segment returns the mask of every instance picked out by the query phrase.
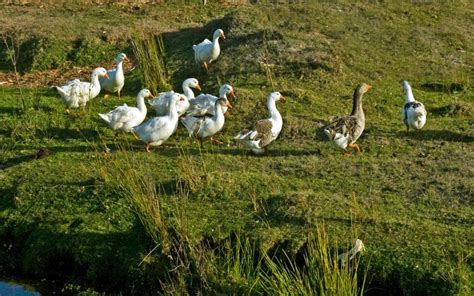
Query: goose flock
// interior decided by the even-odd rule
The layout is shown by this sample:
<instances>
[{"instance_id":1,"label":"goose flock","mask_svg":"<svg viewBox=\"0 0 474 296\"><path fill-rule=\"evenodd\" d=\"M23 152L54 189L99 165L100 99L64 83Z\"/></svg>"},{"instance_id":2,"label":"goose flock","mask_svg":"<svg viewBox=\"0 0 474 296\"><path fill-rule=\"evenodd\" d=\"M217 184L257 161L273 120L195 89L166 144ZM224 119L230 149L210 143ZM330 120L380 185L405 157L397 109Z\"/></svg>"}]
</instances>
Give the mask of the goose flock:
<instances>
[{"instance_id":1,"label":"goose flock","mask_svg":"<svg viewBox=\"0 0 474 296\"><path fill-rule=\"evenodd\" d=\"M146 144L145 151L150 152L152 146L159 146L169 139L176 131L180 121L187 130L190 136L197 139L201 147L206 140L218 143L222 143L212 138L224 128L225 120L224 114L232 107L231 100L236 98L233 86L226 83L220 87L218 96L201 93L196 97L193 90L202 91L197 78L187 78L182 84L183 94L172 91L162 92L155 96L147 89L142 89L136 97L137 107L131 107L124 104L105 114L98 114L113 130L131 133ZM117 93L119 98L122 89L125 83L125 78L123 70L123 62L129 60L125 53L120 53L116 58L116 67L108 71L101 67L94 69L91 75L91 82L82 82L77 79L68 82L64 85L55 87L60 95L69 114L69 108L84 108L88 101L98 96L102 88L106 93L103 100L107 99L108 93ZM362 96L372 88L370 84L360 83L354 91L352 112L348 116L338 117L324 128L324 132L333 143L345 154L349 154L347 149L351 148L358 152L363 152L360 146L356 142L363 132L366 120L362 104ZM285 102L285 98L280 92L274 91L269 94L267 98L268 117L257 121L253 126L239 132L234 138L242 143L251 151L256 154L266 154L269 145L278 138L283 126L283 119L277 108L276 101ZM408 132L410 128L418 130L425 126L427 113L423 104L415 100L410 85L407 81L402 81L405 98L405 103L402 108L402 118ZM223 30L217 29L213 34L213 41L206 39L193 47L195 62L209 72L209 64L217 59L221 53L219 38L226 39ZM147 109L144 99L152 97L147 102L155 110L156 116L146 121Z\"/></svg>"}]
</instances>

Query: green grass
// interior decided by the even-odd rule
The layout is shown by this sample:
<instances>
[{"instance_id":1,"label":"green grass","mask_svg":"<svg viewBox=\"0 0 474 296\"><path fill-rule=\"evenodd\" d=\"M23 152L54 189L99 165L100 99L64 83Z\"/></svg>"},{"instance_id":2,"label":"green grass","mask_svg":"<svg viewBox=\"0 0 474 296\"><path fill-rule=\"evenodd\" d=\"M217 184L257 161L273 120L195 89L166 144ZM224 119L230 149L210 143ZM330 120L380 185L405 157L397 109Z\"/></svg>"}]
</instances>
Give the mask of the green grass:
<instances>
[{"instance_id":1,"label":"green grass","mask_svg":"<svg viewBox=\"0 0 474 296\"><path fill-rule=\"evenodd\" d=\"M473 41L468 2L436 4L386 3L339 1L309 5L241 7L158 5L140 9L151 22L143 28L154 34L162 33L166 51L166 70L176 91L184 78L197 77L204 92L216 93L220 83L232 81L238 97L226 118L226 127L218 137L227 144L219 147L207 143L201 151L182 128L162 147L147 155L143 144L124 134L117 136L96 115L122 103L134 105L136 92L123 93L122 101L112 95L108 106L103 106L100 97L91 101L84 116L78 110L67 115L57 93L46 87L24 89L25 111L18 90L0 87L0 274L53 280L83 289L91 288L109 292L164 291L168 292L257 293L258 262L267 270L263 253L297 261L315 225L324 225L329 248L349 247L355 237L362 239L367 249L360 258L359 271L368 272L365 287L369 294L448 295L469 295L473 288L472 262L473 230L473 95L472 81ZM102 7L78 10L70 26L64 21L65 8L42 10L31 7L6 6L1 19L12 22L26 14L32 34L50 31L59 39L83 38L81 31L99 39L104 28L116 37L107 39L113 45L131 29L113 17L118 13L121 20L142 21L133 10ZM326 139L319 125L334 115L349 113L353 88L363 80L374 87L363 99L367 119L366 130L359 141L365 153L345 158ZM264 99L273 86L287 97L287 103L277 105L284 119L284 129L267 156L254 157L232 141L232 135L266 113ZM415 97L428 108L428 121L423 130L406 134L399 112L403 103L400 79L411 81ZM224 29L226 36L220 59L211 64L209 76L193 63L191 45L209 37L217 26ZM40 149L49 149L50 155L37 161L31 158ZM253 265L238 259L240 249L246 258L256 258ZM39 27L35 20L57 25ZM83 20L97 20L98 26ZM160 245L164 237L169 243Z\"/></svg>"}]
</instances>

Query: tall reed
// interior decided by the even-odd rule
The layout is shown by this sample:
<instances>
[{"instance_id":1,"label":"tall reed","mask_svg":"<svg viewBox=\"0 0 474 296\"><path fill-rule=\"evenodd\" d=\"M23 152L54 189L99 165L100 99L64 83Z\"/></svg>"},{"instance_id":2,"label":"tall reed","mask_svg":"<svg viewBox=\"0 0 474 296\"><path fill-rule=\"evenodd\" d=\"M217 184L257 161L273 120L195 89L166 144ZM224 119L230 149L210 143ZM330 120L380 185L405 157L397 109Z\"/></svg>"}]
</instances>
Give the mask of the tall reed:
<instances>
[{"instance_id":1,"label":"tall reed","mask_svg":"<svg viewBox=\"0 0 474 296\"><path fill-rule=\"evenodd\" d=\"M136 57L143 76L143 84L154 93L156 93L160 90L169 90L170 88L169 79L165 62L166 54L162 35L156 35L135 29L131 31L131 40L135 57Z\"/></svg>"},{"instance_id":2,"label":"tall reed","mask_svg":"<svg viewBox=\"0 0 474 296\"><path fill-rule=\"evenodd\" d=\"M343 266L338 263L338 254L331 250L327 236L324 230L318 227L315 232L308 235L306 251L303 256L304 265L299 267L296 260L288 257L276 259L266 255L265 261L268 271L263 278L263 290L267 293L273 295L351 295L363 295L366 276L365 272L361 286L358 285L358 270L359 262L357 258Z\"/></svg>"}]
</instances>

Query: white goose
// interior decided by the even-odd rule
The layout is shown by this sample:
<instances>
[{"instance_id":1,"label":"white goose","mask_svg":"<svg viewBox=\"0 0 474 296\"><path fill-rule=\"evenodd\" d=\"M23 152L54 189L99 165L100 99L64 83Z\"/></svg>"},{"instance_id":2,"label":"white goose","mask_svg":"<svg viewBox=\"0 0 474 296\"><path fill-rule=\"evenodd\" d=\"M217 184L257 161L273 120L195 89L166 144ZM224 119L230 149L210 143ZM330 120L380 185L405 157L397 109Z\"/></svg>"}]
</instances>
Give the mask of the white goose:
<instances>
[{"instance_id":1,"label":"white goose","mask_svg":"<svg viewBox=\"0 0 474 296\"><path fill-rule=\"evenodd\" d=\"M126 132L131 132L133 127L137 126L143 122L145 118L147 113L147 109L144 100L147 97L153 97L152 93L147 89L142 89L138 94L136 98L137 107L130 107L125 104L122 106L117 107L113 110L105 114L98 114L104 121L108 123L111 128L115 130L120 130Z\"/></svg>"},{"instance_id":2,"label":"white goose","mask_svg":"<svg viewBox=\"0 0 474 296\"><path fill-rule=\"evenodd\" d=\"M267 98L267 106L269 113L269 117L266 119L260 120L250 129L244 129L236 136L233 138L241 141L256 154L261 154L266 152L267 146L277 138L282 129L283 123L281 115L276 107L276 101L280 101L285 102L285 98L278 92L271 92Z\"/></svg>"},{"instance_id":3,"label":"white goose","mask_svg":"<svg viewBox=\"0 0 474 296\"><path fill-rule=\"evenodd\" d=\"M145 151L150 152L150 146L159 146L169 138L175 131L177 127L179 117L177 112L176 103L181 100L186 98L182 95L177 93L173 93L169 107L168 114L164 116L155 117L143 123L137 127L133 128L133 130L138 136L142 141L146 143Z\"/></svg>"},{"instance_id":4,"label":"white goose","mask_svg":"<svg viewBox=\"0 0 474 296\"><path fill-rule=\"evenodd\" d=\"M190 106L190 101L196 98L191 88L201 91L201 89L198 80L194 78L189 78L182 83L183 93L185 97L185 100L179 101L177 103L177 111L179 116L183 115L187 111ZM157 116L162 116L167 114L171 98L175 91L160 92L157 97L147 101L150 105L155 111Z\"/></svg>"},{"instance_id":5,"label":"white goose","mask_svg":"<svg viewBox=\"0 0 474 296\"><path fill-rule=\"evenodd\" d=\"M198 139L198 140L202 149L203 145L202 142L206 139L210 137L211 138L223 128L225 122L225 118L223 108L232 108L229 102L226 98L220 98L215 102L214 111L214 115L212 116L196 117L188 115L182 118L181 121L188 131L189 136L193 136Z\"/></svg>"},{"instance_id":6,"label":"white goose","mask_svg":"<svg viewBox=\"0 0 474 296\"><path fill-rule=\"evenodd\" d=\"M125 79L122 65L124 60L128 61L128 58L125 53L120 53L115 59L116 63L116 67L113 69L107 71L109 78L99 78L99 81L103 90L110 93L117 93L120 99L120 93L125 83ZM108 94L105 94L104 97L105 101L108 97Z\"/></svg>"},{"instance_id":7,"label":"white goose","mask_svg":"<svg viewBox=\"0 0 474 296\"><path fill-rule=\"evenodd\" d=\"M99 77L108 77L107 71L104 68L101 67L94 69L91 75L91 82L82 82L78 79L73 80L68 82L64 85L60 87L59 86L55 86L56 89L61 96L63 101L66 105L66 110L69 114L69 108L75 108L82 107L83 110L88 101L96 97L100 92L101 86L100 88Z\"/></svg>"},{"instance_id":8,"label":"white goose","mask_svg":"<svg viewBox=\"0 0 474 296\"><path fill-rule=\"evenodd\" d=\"M417 130L422 128L425 125L426 121L427 112L424 106L421 102L416 101L413 95L412 90L410 85L407 81L403 81L402 83L404 91L405 97L405 103L402 109L402 117L405 124L407 128L407 133L411 127Z\"/></svg>"},{"instance_id":9,"label":"white goose","mask_svg":"<svg viewBox=\"0 0 474 296\"><path fill-rule=\"evenodd\" d=\"M218 97L208 94L202 94L190 101L190 106L188 110L187 114L193 116L197 116L214 115L214 109L215 104L218 99ZM220 87L219 92L219 98L227 98L227 94L234 99L236 97L232 86L228 84L225 84ZM228 107L227 105L223 107L223 113L226 113Z\"/></svg>"},{"instance_id":10,"label":"white goose","mask_svg":"<svg viewBox=\"0 0 474 296\"><path fill-rule=\"evenodd\" d=\"M200 43L192 46L194 51L195 59L196 63L203 65L208 72L208 64L217 59L220 54L220 50L219 39L221 36L225 40L225 36L223 30L217 29L213 35L213 41L206 39Z\"/></svg>"}]
</instances>

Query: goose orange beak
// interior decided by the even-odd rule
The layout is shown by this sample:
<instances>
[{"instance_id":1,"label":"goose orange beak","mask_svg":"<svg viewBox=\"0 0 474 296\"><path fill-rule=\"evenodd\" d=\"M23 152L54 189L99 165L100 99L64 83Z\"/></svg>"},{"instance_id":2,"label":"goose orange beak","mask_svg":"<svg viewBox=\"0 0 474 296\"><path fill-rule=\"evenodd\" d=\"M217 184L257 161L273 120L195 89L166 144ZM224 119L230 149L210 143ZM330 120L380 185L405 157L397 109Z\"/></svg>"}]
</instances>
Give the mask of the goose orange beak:
<instances>
[{"instance_id":1,"label":"goose orange beak","mask_svg":"<svg viewBox=\"0 0 474 296\"><path fill-rule=\"evenodd\" d=\"M236 97L236 96L233 90L229 93L229 96L235 99Z\"/></svg>"},{"instance_id":2,"label":"goose orange beak","mask_svg":"<svg viewBox=\"0 0 474 296\"><path fill-rule=\"evenodd\" d=\"M129 61L129 59L126 55L124 59L124 60Z\"/></svg>"},{"instance_id":3,"label":"goose orange beak","mask_svg":"<svg viewBox=\"0 0 474 296\"><path fill-rule=\"evenodd\" d=\"M233 108L233 107L229 101L228 100L226 106L231 109Z\"/></svg>"},{"instance_id":4,"label":"goose orange beak","mask_svg":"<svg viewBox=\"0 0 474 296\"><path fill-rule=\"evenodd\" d=\"M225 35L223 34L225 33L221 33L221 37L224 39L226 39Z\"/></svg>"},{"instance_id":5,"label":"goose orange beak","mask_svg":"<svg viewBox=\"0 0 474 296\"><path fill-rule=\"evenodd\" d=\"M196 90L201 91L201 88L199 84L197 84L195 88Z\"/></svg>"},{"instance_id":6,"label":"goose orange beak","mask_svg":"<svg viewBox=\"0 0 474 296\"><path fill-rule=\"evenodd\" d=\"M279 100L284 103L286 102L286 98L285 97L281 95Z\"/></svg>"},{"instance_id":7,"label":"goose orange beak","mask_svg":"<svg viewBox=\"0 0 474 296\"><path fill-rule=\"evenodd\" d=\"M106 79L109 79L109 77L108 73L105 73L104 76Z\"/></svg>"}]
</instances>

